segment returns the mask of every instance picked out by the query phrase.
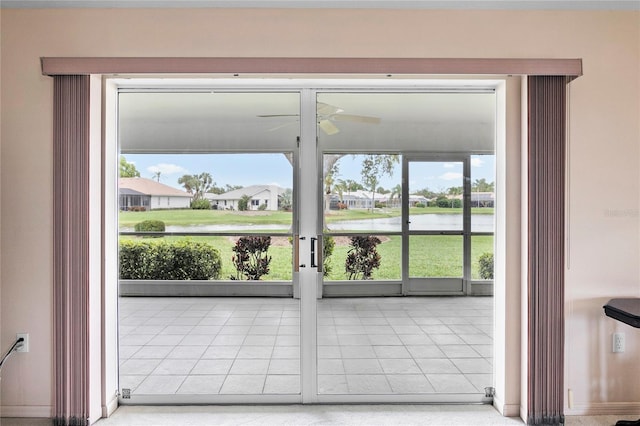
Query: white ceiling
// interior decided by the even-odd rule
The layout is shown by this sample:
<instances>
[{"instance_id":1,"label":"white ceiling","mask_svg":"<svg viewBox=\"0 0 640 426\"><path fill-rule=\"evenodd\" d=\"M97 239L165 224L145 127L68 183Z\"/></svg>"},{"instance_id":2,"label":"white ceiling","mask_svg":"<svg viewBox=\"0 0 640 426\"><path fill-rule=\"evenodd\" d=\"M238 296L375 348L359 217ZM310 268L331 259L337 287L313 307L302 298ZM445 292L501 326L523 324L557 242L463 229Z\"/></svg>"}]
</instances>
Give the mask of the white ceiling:
<instances>
[{"instance_id":1,"label":"white ceiling","mask_svg":"<svg viewBox=\"0 0 640 426\"><path fill-rule=\"evenodd\" d=\"M205 92L191 93L169 92L161 93L135 92L120 94L119 109L119 140L122 153L221 152L239 150L290 151L295 148L297 138L300 134L299 93L235 93ZM340 113L379 118L378 124L339 120L332 116L319 116L319 119L329 119L340 131L333 135L317 130L322 150L349 151L358 150L393 151L468 152L485 153L494 151L496 98L494 92L470 92L404 93L320 93L317 101L341 109ZM277 115L270 117L259 117L262 115Z\"/></svg>"},{"instance_id":2,"label":"white ceiling","mask_svg":"<svg viewBox=\"0 0 640 426\"><path fill-rule=\"evenodd\" d=\"M635 0L480 0L320 0L1 0L0 8L199 8L326 8L409 9L512 9L533 10L537 9L570 10L640 10L640 1Z\"/></svg>"}]
</instances>

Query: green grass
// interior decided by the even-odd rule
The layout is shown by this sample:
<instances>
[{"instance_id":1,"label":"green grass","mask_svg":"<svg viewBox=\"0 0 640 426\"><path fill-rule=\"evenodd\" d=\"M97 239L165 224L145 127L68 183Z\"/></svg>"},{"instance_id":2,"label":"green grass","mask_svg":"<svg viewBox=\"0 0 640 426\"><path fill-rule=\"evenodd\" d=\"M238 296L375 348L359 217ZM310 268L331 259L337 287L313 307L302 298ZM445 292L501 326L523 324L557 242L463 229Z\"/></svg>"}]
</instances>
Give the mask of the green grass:
<instances>
[{"instance_id":1,"label":"green grass","mask_svg":"<svg viewBox=\"0 0 640 426\"><path fill-rule=\"evenodd\" d=\"M410 240L410 269L412 277L462 277L462 242L461 237L453 236L429 236L427 241ZM373 273L373 279L382 280L401 280L401 236L392 236L376 247L381 257L381 267ZM278 245L274 243L269 250L269 254L272 258L270 266L270 272L263 280L292 280L292 247L280 239L282 243ZM227 280L231 275L235 276L235 270L231 261L233 242L230 238L222 236L213 237L187 237L193 240L208 242L216 247L220 252L222 263L221 279ZM479 279L478 264L478 257L485 252L493 252L493 236L475 236L472 240L472 275L473 279ZM330 259L332 271L326 279L330 280L346 280L344 265L349 245L336 245L334 252ZM186 237L162 237L171 240L182 239ZM124 236L120 239L139 238Z\"/></svg>"},{"instance_id":2,"label":"green grass","mask_svg":"<svg viewBox=\"0 0 640 426\"><path fill-rule=\"evenodd\" d=\"M119 212L119 223L120 227L132 227L137 223L146 220L162 220L166 225L189 226L203 225L246 224L282 224L289 225L292 221L292 213L280 211L272 212L247 212L212 210L201 210L181 209L179 210L154 210L143 212Z\"/></svg>"},{"instance_id":3,"label":"green grass","mask_svg":"<svg viewBox=\"0 0 640 426\"><path fill-rule=\"evenodd\" d=\"M275 224L291 225L292 221L292 213L280 211L245 212L224 210L202 210L178 209L176 210L154 210L143 212L119 212L119 226L130 228L136 224L145 220L161 220L167 225L183 226L241 224L246 225ZM391 208L389 209L376 209L372 212L362 209L356 209L336 211L332 211L324 217L327 223L338 221L379 218L399 217L401 213L399 208ZM462 214L462 209L454 209L431 207L424 208L410 208L410 215L433 214ZM494 208L475 208L471 210L473 214L493 214Z\"/></svg>"},{"instance_id":4,"label":"green grass","mask_svg":"<svg viewBox=\"0 0 640 426\"><path fill-rule=\"evenodd\" d=\"M144 212L119 212L120 227L132 228L135 224L144 220L162 220L167 225L188 226L237 224L252 225L271 224L292 224L292 213L279 211L275 212L249 212L183 209L185 210L156 210ZM462 236L413 236L410 241L410 277L462 277ZM401 236L389 236L377 248L381 256L381 267L373 273L373 278L380 280L401 280ZM286 240L280 239L280 244L272 244L268 254L272 256L270 271L264 280L292 280L292 247ZM220 252L222 263L221 279L227 279L236 273L231 260L233 255L232 248L234 243L230 238L223 236L193 236L188 238L213 244ZM396 217L400 215L400 209L377 209L373 212L358 209L354 210L331 211L326 217L327 222L364 219ZM479 280L478 257L485 252L493 252L493 236L477 236L472 238L472 277ZM330 260L332 271L326 279L330 280L346 280L344 265L349 245L343 244L335 247L334 253ZM462 209L451 209L432 207L412 208L409 214L462 214ZM472 209L473 214L493 214L493 208ZM186 237L163 237L169 240L182 239Z\"/></svg>"},{"instance_id":5,"label":"green grass","mask_svg":"<svg viewBox=\"0 0 640 426\"><path fill-rule=\"evenodd\" d=\"M455 236L428 236L428 241L411 239L409 249L410 277L462 277L462 238ZM401 280L401 236L390 236L376 248L381 257L381 267L373 273L373 279L384 280ZM478 257L485 252L493 252L493 236L477 236L472 238L472 279L480 279L478 268ZM336 245L334 252L330 259L332 270L327 279L332 280L346 280L347 278L344 272L344 264L349 246L345 245Z\"/></svg>"}]
</instances>

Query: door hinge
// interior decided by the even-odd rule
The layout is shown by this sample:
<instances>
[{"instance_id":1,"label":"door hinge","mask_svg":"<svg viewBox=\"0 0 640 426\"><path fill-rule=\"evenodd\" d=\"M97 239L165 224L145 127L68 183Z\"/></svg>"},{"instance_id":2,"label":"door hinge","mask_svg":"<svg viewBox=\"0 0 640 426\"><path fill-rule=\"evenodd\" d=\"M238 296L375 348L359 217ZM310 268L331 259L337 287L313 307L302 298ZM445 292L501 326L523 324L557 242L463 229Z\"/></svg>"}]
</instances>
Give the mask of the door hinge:
<instances>
[{"instance_id":1,"label":"door hinge","mask_svg":"<svg viewBox=\"0 0 640 426\"><path fill-rule=\"evenodd\" d=\"M296 139L297 146L299 149L300 145L300 140L301 140L300 136L297 136Z\"/></svg>"}]
</instances>

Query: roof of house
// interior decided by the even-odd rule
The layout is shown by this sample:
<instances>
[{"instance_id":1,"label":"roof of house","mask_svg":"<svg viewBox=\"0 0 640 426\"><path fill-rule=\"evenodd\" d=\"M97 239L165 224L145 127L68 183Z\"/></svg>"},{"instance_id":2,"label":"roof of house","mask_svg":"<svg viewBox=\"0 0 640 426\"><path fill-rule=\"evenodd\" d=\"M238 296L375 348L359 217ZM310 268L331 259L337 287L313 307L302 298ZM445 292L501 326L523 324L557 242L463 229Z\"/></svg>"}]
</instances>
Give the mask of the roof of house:
<instances>
[{"instance_id":1,"label":"roof of house","mask_svg":"<svg viewBox=\"0 0 640 426\"><path fill-rule=\"evenodd\" d=\"M285 189L276 185L253 185L234 190L221 194L215 194L209 193L205 194L205 198L212 200L233 200L240 199L246 195L252 197L266 190L277 189L279 195L284 193Z\"/></svg>"},{"instance_id":2,"label":"roof of house","mask_svg":"<svg viewBox=\"0 0 640 426\"><path fill-rule=\"evenodd\" d=\"M124 188L120 187L119 190L119 194L122 195L147 195L138 191L128 188Z\"/></svg>"},{"instance_id":3,"label":"roof of house","mask_svg":"<svg viewBox=\"0 0 640 426\"><path fill-rule=\"evenodd\" d=\"M142 194L154 196L191 197L189 193L155 181L151 179L137 177L132 178L119 178L119 189L125 189L132 190Z\"/></svg>"}]
</instances>

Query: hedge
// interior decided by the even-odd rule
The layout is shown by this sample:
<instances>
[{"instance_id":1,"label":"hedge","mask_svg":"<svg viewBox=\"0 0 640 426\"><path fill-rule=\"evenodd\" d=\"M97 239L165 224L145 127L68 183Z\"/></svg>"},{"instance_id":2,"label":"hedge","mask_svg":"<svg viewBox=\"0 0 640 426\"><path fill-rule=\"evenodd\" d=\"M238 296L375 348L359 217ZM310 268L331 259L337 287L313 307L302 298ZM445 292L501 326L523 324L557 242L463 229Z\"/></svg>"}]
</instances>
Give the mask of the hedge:
<instances>
[{"instance_id":1,"label":"hedge","mask_svg":"<svg viewBox=\"0 0 640 426\"><path fill-rule=\"evenodd\" d=\"M494 278L494 258L493 253L487 252L481 255L478 260L479 264L479 271L481 278L486 280Z\"/></svg>"},{"instance_id":2,"label":"hedge","mask_svg":"<svg viewBox=\"0 0 640 426\"><path fill-rule=\"evenodd\" d=\"M208 243L197 242L189 240L183 240L170 242L162 241L157 242L125 240L120 242L119 259L119 271L120 279L161 280L214 280L219 279L221 270L221 258L218 250Z\"/></svg>"},{"instance_id":3,"label":"hedge","mask_svg":"<svg viewBox=\"0 0 640 426\"><path fill-rule=\"evenodd\" d=\"M158 220L146 220L135 224L134 228L136 232L165 232L165 222Z\"/></svg>"}]
</instances>

